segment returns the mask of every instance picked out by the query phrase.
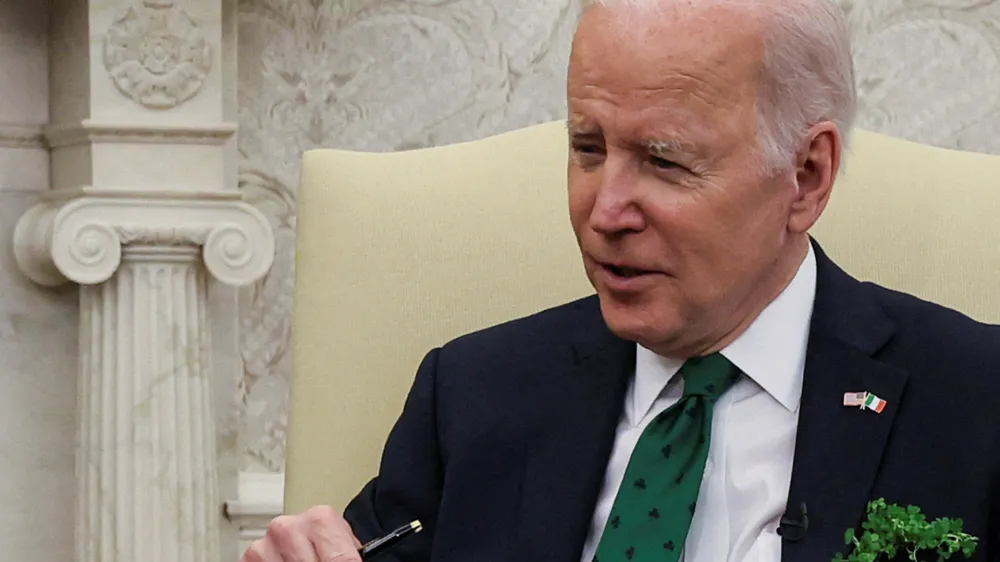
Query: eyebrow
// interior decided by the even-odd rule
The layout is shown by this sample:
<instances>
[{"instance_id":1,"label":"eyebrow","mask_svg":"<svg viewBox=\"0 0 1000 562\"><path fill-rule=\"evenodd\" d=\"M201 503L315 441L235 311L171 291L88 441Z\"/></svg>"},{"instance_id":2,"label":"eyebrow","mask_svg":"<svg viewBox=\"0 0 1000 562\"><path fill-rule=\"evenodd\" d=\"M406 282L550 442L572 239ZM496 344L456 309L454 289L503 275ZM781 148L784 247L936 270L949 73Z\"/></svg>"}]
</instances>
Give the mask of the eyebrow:
<instances>
[{"instance_id":1,"label":"eyebrow","mask_svg":"<svg viewBox=\"0 0 1000 562\"><path fill-rule=\"evenodd\" d=\"M566 119L565 124L566 128L570 136L576 137L589 136L594 136L600 134L600 128L595 126L584 126L578 123L574 123L571 119Z\"/></svg>"},{"instance_id":2,"label":"eyebrow","mask_svg":"<svg viewBox=\"0 0 1000 562\"><path fill-rule=\"evenodd\" d=\"M639 141L633 144L642 148L655 155L672 154L696 155L700 152L698 144L692 142L664 136L660 138ZM589 139L601 136L602 132L600 127L582 125L567 119L565 124L569 135L571 139Z\"/></svg>"},{"instance_id":3,"label":"eyebrow","mask_svg":"<svg viewBox=\"0 0 1000 562\"><path fill-rule=\"evenodd\" d=\"M654 154L679 153L680 154L693 154L698 152L697 147L694 143L684 141L674 138L661 138L661 139L645 141L640 144L650 152Z\"/></svg>"}]
</instances>

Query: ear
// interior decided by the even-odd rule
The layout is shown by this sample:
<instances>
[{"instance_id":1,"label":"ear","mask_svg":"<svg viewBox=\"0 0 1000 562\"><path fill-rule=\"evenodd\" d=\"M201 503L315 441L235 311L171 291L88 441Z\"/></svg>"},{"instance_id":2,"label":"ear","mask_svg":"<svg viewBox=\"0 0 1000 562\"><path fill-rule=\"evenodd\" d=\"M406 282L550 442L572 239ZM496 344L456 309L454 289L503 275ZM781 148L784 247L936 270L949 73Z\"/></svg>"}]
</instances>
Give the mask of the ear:
<instances>
[{"instance_id":1,"label":"ear","mask_svg":"<svg viewBox=\"0 0 1000 562\"><path fill-rule=\"evenodd\" d=\"M796 178L798 190L792 205L788 223L789 230L795 233L806 233L819 218L827 205L840 164L841 156L842 136L836 125L831 122L823 122L812 126L799 152L797 163Z\"/></svg>"}]
</instances>

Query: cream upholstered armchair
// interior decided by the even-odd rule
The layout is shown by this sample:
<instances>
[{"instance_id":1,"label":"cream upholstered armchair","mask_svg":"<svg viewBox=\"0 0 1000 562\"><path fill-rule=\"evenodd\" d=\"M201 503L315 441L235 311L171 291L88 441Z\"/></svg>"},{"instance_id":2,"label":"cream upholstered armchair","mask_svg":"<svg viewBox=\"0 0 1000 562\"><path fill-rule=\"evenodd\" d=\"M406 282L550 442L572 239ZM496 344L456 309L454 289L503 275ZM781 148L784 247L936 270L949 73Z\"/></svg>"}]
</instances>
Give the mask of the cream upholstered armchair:
<instances>
[{"instance_id":1,"label":"cream upholstered armchair","mask_svg":"<svg viewBox=\"0 0 1000 562\"><path fill-rule=\"evenodd\" d=\"M320 503L342 507L376 471L383 442L399 412L419 362L427 350L461 334L590 294L568 221L565 178L567 147L563 123L549 123L473 142L410 152L375 154L319 149L305 155L299 205L292 391L288 444L285 510L292 513ZM813 234L831 257L857 277L873 280L954 307L984 321L1000 322L1000 160L999 156L954 152L859 130L844 174L837 183L831 203Z\"/></svg>"}]
</instances>

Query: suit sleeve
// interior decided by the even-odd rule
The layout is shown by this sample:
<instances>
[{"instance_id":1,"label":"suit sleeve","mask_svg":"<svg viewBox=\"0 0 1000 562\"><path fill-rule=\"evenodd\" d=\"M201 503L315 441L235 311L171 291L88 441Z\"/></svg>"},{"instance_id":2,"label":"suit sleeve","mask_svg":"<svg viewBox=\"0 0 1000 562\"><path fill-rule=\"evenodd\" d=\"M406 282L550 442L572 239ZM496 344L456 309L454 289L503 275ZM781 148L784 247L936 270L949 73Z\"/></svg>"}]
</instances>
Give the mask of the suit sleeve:
<instances>
[{"instance_id":1,"label":"suit sleeve","mask_svg":"<svg viewBox=\"0 0 1000 562\"><path fill-rule=\"evenodd\" d=\"M350 523L355 534L363 543L386 533L419 518L424 528L423 532L406 540L395 549L380 558L387 562L423 562L430 558L433 536L441 495L443 473L437 427L436 402L436 381L439 349L434 349L425 356L419 367L401 414L390 433L383 451L379 472L346 507L344 517Z\"/></svg>"}]
</instances>

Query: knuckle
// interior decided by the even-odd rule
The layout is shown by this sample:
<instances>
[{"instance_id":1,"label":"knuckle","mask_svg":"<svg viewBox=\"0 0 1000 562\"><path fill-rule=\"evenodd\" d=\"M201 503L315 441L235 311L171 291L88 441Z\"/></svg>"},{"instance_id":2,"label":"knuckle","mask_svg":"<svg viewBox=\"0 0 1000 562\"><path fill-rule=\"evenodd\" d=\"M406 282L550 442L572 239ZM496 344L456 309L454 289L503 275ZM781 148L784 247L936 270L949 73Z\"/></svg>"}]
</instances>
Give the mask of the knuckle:
<instances>
[{"instance_id":1,"label":"knuckle","mask_svg":"<svg viewBox=\"0 0 1000 562\"><path fill-rule=\"evenodd\" d=\"M244 553L239 562L266 562L263 556L260 552L262 548L262 543L263 539L258 539L252 543L248 549Z\"/></svg>"},{"instance_id":2,"label":"knuckle","mask_svg":"<svg viewBox=\"0 0 1000 562\"><path fill-rule=\"evenodd\" d=\"M329 506L322 505L320 506L315 506L306 511L305 514L309 521L316 523L331 523L340 520L341 516L336 510Z\"/></svg>"},{"instance_id":3,"label":"knuckle","mask_svg":"<svg viewBox=\"0 0 1000 562\"><path fill-rule=\"evenodd\" d=\"M276 539L285 539L289 537L295 532L296 526L296 519L292 516L283 515L275 518L269 523L267 530L267 535L275 538Z\"/></svg>"}]
</instances>

